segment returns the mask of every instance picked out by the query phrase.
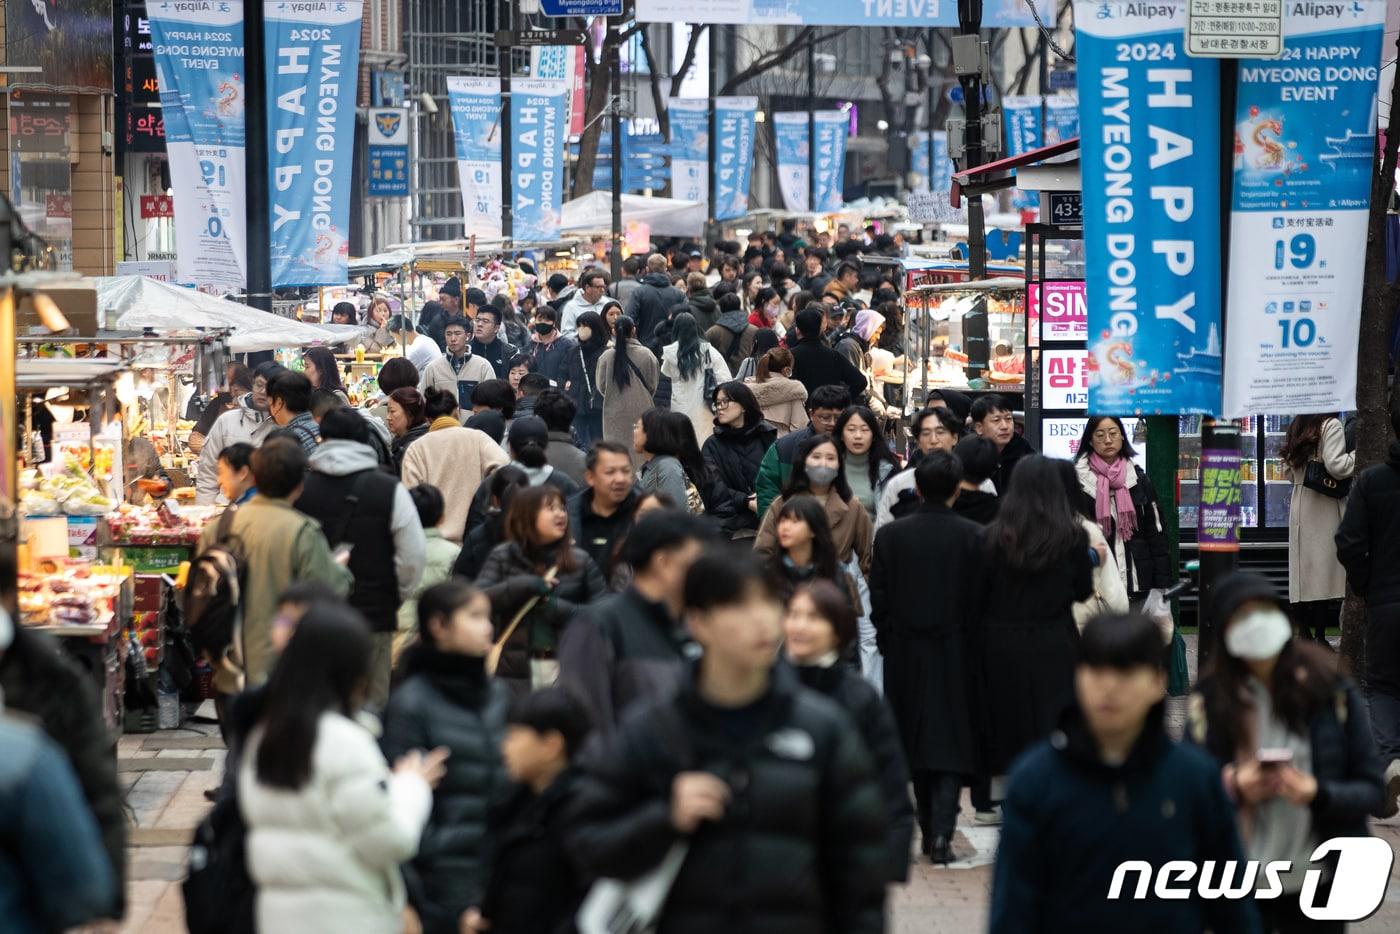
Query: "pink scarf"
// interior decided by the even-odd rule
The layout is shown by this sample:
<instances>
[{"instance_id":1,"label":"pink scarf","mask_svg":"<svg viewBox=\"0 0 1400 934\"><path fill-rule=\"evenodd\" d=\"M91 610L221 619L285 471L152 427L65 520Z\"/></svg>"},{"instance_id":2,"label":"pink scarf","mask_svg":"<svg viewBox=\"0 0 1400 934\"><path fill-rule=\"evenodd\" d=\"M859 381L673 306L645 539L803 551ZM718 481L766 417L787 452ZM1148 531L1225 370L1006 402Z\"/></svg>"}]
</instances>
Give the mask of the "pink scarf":
<instances>
[{"instance_id":1,"label":"pink scarf","mask_svg":"<svg viewBox=\"0 0 1400 934\"><path fill-rule=\"evenodd\" d=\"M1112 538L1116 511L1116 527L1119 540L1126 541L1131 539L1136 530L1136 513L1127 484L1129 473L1133 468L1129 458L1120 456L1111 463L1104 460L1095 452L1089 454L1089 466L1096 479L1095 512L1097 521L1107 537Z\"/></svg>"}]
</instances>

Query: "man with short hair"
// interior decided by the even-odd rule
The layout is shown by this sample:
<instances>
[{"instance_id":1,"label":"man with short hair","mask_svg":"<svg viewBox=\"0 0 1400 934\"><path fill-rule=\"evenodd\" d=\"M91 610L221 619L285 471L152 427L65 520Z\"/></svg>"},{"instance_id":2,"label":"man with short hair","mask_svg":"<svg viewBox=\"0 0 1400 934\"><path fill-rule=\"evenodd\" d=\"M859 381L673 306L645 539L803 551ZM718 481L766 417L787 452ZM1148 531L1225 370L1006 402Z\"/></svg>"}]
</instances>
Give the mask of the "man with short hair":
<instances>
[{"instance_id":1,"label":"man with short hair","mask_svg":"<svg viewBox=\"0 0 1400 934\"><path fill-rule=\"evenodd\" d=\"M810 396L819 387L829 385L844 385L853 399L863 398L868 386L868 380L848 358L825 344L822 339L823 315L819 305L810 305L797 314L795 321L798 338L797 345L791 349L794 360L792 378L803 384Z\"/></svg>"},{"instance_id":2,"label":"man with short hair","mask_svg":"<svg viewBox=\"0 0 1400 934\"><path fill-rule=\"evenodd\" d=\"M562 273L557 272L549 276L545 284L546 303L557 311L561 310L573 297L575 289L568 277Z\"/></svg>"},{"instance_id":3,"label":"man with short hair","mask_svg":"<svg viewBox=\"0 0 1400 934\"><path fill-rule=\"evenodd\" d=\"M515 418L518 419L535 414L534 409L536 401L540 394L551 387L551 382L544 374L532 372L522 376L519 382L518 397L516 407Z\"/></svg>"},{"instance_id":4,"label":"man with short hair","mask_svg":"<svg viewBox=\"0 0 1400 934\"><path fill-rule=\"evenodd\" d=\"M803 269L805 274L798 280L798 284L801 289L811 292L815 296L821 296L828 283L832 281L830 276L826 274L824 267L825 259L824 251L813 248L807 251L803 260Z\"/></svg>"},{"instance_id":5,"label":"man with short hair","mask_svg":"<svg viewBox=\"0 0 1400 934\"><path fill-rule=\"evenodd\" d=\"M238 397L234 408L218 417L209 431L200 452L197 476L197 504L214 505L219 497L218 471L218 459L224 448L232 444L242 442L257 447L277 426L268 415L267 384L285 369L270 360L254 368L251 390L248 394Z\"/></svg>"},{"instance_id":6,"label":"man with short hair","mask_svg":"<svg viewBox=\"0 0 1400 934\"><path fill-rule=\"evenodd\" d=\"M635 479L630 449L616 442L597 440L585 456L584 487L569 501L570 527L576 545L588 553L611 584L614 574L618 547L630 529L638 498L635 488Z\"/></svg>"},{"instance_id":7,"label":"man with short hair","mask_svg":"<svg viewBox=\"0 0 1400 934\"><path fill-rule=\"evenodd\" d=\"M487 303L479 308L473 321L474 327L474 335L469 345L472 356L485 360L491 367L495 378L504 379L508 377L510 360L518 350L501 335L502 316L501 309Z\"/></svg>"},{"instance_id":8,"label":"man with short hair","mask_svg":"<svg viewBox=\"0 0 1400 934\"><path fill-rule=\"evenodd\" d=\"M461 311L462 315L470 319L474 320L480 310L488 305L488 300L485 292L477 287L472 287L465 290L463 294L464 305Z\"/></svg>"},{"instance_id":9,"label":"man with short hair","mask_svg":"<svg viewBox=\"0 0 1400 934\"><path fill-rule=\"evenodd\" d=\"M729 293L720 297L718 301L719 316L711 327L704 332L705 340L721 353L731 373L738 373L743 361L753 355L759 329L749 322L747 314L743 312L741 299L737 294Z\"/></svg>"},{"instance_id":10,"label":"man with short hair","mask_svg":"<svg viewBox=\"0 0 1400 934\"><path fill-rule=\"evenodd\" d=\"M469 402L472 391L480 382L497 377L493 365L484 358L473 354L470 339L473 329L472 321L460 316L449 319L444 326L444 335L447 351L430 362L422 371L421 388L424 393L434 388L451 393L457 398L460 406L465 407Z\"/></svg>"},{"instance_id":11,"label":"man with short hair","mask_svg":"<svg viewBox=\"0 0 1400 934\"><path fill-rule=\"evenodd\" d=\"M606 276L599 268L591 267L581 274L578 281L578 290L570 302L563 307L560 313L559 329L562 335L572 338L576 331L577 318L580 314L590 311L601 314L607 300L606 289Z\"/></svg>"},{"instance_id":12,"label":"man with short hair","mask_svg":"<svg viewBox=\"0 0 1400 934\"><path fill-rule=\"evenodd\" d=\"M638 254L632 254L624 259L622 266L623 276L608 287L608 294L619 301L625 309L631 297L641 285L641 276L645 270L644 263L644 257Z\"/></svg>"},{"instance_id":13,"label":"man with short hair","mask_svg":"<svg viewBox=\"0 0 1400 934\"><path fill-rule=\"evenodd\" d=\"M247 687L256 687L266 680L274 660L271 630L280 595L295 581L313 581L325 584L341 597L349 593L353 579L349 571L336 561L318 522L291 505L302 492L308 459L300 445L289 438L271 438L251 455L251 466L258 493L237 509L230 521L227 541L218 540L219 522L210 522L204 529L198 548L200 554L217 544L226 544L239 555L243 582L240 601L241 623L233 643L235 663L241 667Z\"/></svg>"},{"instance_id":14,"label":"man with short hair","mask_svg":"<svg viewBox=\"0 0 1400 934\"><path fill-rule=\"evenodd\" d=\"M306 375L293 371L285 371L274 379L268 386L268 409L272 419L279 428L294 437L308 455L316 449L319 438L319 429L310 410L312 386Z\"/></svg>"},{"instance_id":15,"label":"man with short hair","mask_svg":"<svg viewBox=\"0 0 1400 934\"><path fill-rule=\"evenodd\" d=\"M634 571L628 588L597 603L565 629L560 644L560 684L585 702L596 731L605 735L612 732L628 708L639 701L659 698L678 683L688 641L680 622L686 574L709 536L702 521L680 510L658 510L641 517L627 535L625 559Z\"/></svg>"},{"instance_id":16,"label":"man with short hair","mask_svg":"<svg viewBox=\"0 0 1400 934\"><path fill-rule=\"evenodd\" d=\"M551 387L541 391L534 403L533 413L544 421L548 430L547 458L549 464L572 480L581 487L586 485L586 456L573 441L572 424L577 413L577 405L569 395L559 389Z\"/></svg>"},{"instance_id":17,"label":"man with short hair","mask_svg":"<svg viewBox=\"0 0 1400 934\"><path fill-rule=\"evenodd\" d=\"M876 530L895 520L910 514L918 507L918 493L916 485L915 469L921 458L936 450L951 452L959 439L961 426L953 412L945 407L925 407L913 417L910 428L915 444L915 450L906 469L888 479L877 505Z\"/></svg>"},{"instance_id":18,"label":"man with short hair","mask_svg":"<svg viewBox=\"0 0 1400 934\"><path fill-rule=\"evenodd\" d=\"M756 480L757 514L760 518L766 515L769 505L780 495L788 480L797 448L802 442L816 434L832 434L840 414L851 405L851 396L846 387L838 385L825 385L818 388L808 396L805 404L809 417L809 425L778 438L764 455Z\"/></svg>"},{"instance_id":19,"label":"man with short hair","mask_svg":"<svg viewBox=\"0 0 1400 934\"><path fill-rule=\"evenodd\" d=\"M310 458L304 487L295 508L318 521L331 548L350 547L348 567L354 579L349 602L366 617L374 634L374 652L371 661L369 702L379 708L388 700L392 645L400 603L412 596L425 566L426 538L410 494L394 475L380 470L377 454L369 443L368 427L355 411L343 407L327 413L321 423L322 444Z\"/></svg>"},{"instance_id":20,"label":"man with short hair","mask_svg":"<svg viewBox=\"0 0 1400 934\"><path fill-rule=\"evenodd\" d=\"M544 375L554 385L563 385L567 360L577 345L572 338L561 335L559 329L560 314L547 304L536 308L532 330L531 343L527 351L532 358L531 371Z\"/></svg>"},{"instance_id":21,"label":"man with short hair","mask_svg":"<svg viewBox=\"0 0 1400 934\"><path fill-rule=\"evenodd\" d=\"M651 341L658 326L668 319L670 311L674 306L686 304L686 296L673 286L665 256L657 252L648 257L646 265L647 270L641 281L641 285L632 295L625 308L626 313L637 324L637 340L645 345Z\"/></svg>"},{"instance_id":22,"label":"man with short hair","mask_svg":"<svg viewBox=\"0 0 1400 934\"><path fill-rule=\"evenodd\" d=\"M454 276L448 278L439 290L438 300L443 309L445 316L449 318L459 315L461 307L462 289L460 281Z\"/></svg>"},{"instance_id":23,"label":"man with short hair","mask_svg":"<svg viewBox=\"0 0 1400 934\"><path fill-rule=\"evenodd\" d=\"M720 314L719 305L703 273L689 273L686 278L688 310L695 320L702 334L709 330L716 322Z\"/></svg>"},{"instance_id":24,"label":"man with short hair","mask_svg":"<svg viewBox=\"0 0 1400 934\"><path fill-rule=\"evenodd\" d=\"M970 413L974 432L996 443L998 451L998 465L992 480L998 494L1004 496L1012 473L1020 459L1035 453L1034 449L1024 437L1016 432L1013 410L1006 398L996 393L990 393L979 398L973 403Z\"/></svg>"},{"instance_id":25,"label":"man with short hair","mask_svg":"<svg viewBox=\"0 0 1400 934\"><path fill-rule=\"evenodd\" d=\"M387 327L395 342L402 347L402 354L421 374L429 364L442 355L442 352L431 337L418 333L406 316L401 314L391 316L387 323Z\"/></svg>"}]
</instances>

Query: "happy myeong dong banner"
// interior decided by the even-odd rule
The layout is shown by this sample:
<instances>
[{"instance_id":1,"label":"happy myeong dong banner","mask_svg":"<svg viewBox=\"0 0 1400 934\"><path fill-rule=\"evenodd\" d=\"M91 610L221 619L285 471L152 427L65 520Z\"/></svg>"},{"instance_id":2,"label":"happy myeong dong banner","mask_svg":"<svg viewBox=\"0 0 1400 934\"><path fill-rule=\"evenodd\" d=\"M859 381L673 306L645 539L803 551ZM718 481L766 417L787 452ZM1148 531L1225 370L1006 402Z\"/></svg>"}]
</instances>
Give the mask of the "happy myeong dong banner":
<instances>
[{"instance_id":1,"label":"happy myeong dong banner","mask_svg":"<svg viewBox=\"0 0 1400 934\"><path fill-rule=\"evenodd\" d=\"M713 186L715 201L713 211L716 220L730 220L742 217L748 213L756 128L757 98L752 96L715 97L716 157Z\"/></svg>"},{"instance_id":2,"label":"happy myeong dong banner","mask_svg":"<svg viewBox=\"0 0 1400 934\"><path fill-rule=\"evenodd\" d=\"M568 128L567 113L568 81L529 79L512 81L510 103L512 144L511 191L513 214L512 238L519 242L545 242L558 240L561 234L561 215L563 195L564 143Z\"/></svg>"},{"instance_id":3,"label":"happy myeong dong banner","mask_svg":"<svg viewBox=\"0 0 1400 934\"><path fill-rule=\"evenodd\" d=\"M1181 1L1152 4L1075 0L1082 164L1086 177L1097 181L1083 190L1083 204L1089 344L1089 410L1103 414L1218 413L1221 399L1219 181L1219 66L1217 60L1186 57L1182 44L1186 7Z\"/></svg>"},{"instance_id":4,"label":"happy myeong dong banner","mask_svg":"<svg viewBox=\"0 0 1400 934\"><path fill-rule=\"evenodd\" d=\"M502 101L499 78L453 76L446 79L452 120L466 235L499 238L502 233L502 176L501 117Z\"/></svg>"},{"instance_id":5,"label":"happy myeong dong banner","mask_svg":"<svg viewBox=\"0 0 1400 934\"><path fill-rule=\"evenodd\" d=\"M809 211L812 193L809 136L809 120L807 112L782 112L772 115L780 190L785 207L792 211ZM817 212L838 211L844 203L843 185L847 137L849 132L849 118L843 111L817 111L813 116L817 135L816 182Z\"/></svg>"},{"instance_id":6,"label":"happy myeong dong banner","mask_svg":"<svg viewBox=\"0 0 1400 934\"><path fill-rule=\"evenodd\" d=\"M1243 61L1239 64L1229 280L1229 307L1224 415L1341 412L1355 407L1357 350L1373 164L1385 10L1381 0L1362 0L1358 3L1285 5L1283 57L1274 61Z\"/></svg>"},{"instance_id":7,"label":"happy myeong dong banner","mask_svg":"<svg viewBox=\"0 0 1400 934\"><path fill-rule=\"evenodd\" d=\"M668 111L671 139L672 193L676 199L706 204L709 196L708 160L709 132L709 105L706 99L668 98Z\"/></svg>"},{"instance_id":8,"label":"happy myeong dong banner","mask_svg":"<svg viewBox=\"0 0 1400 934\"><path fill-rule=\"evenodd\" d=\"M636 21L641 22L732 24L783 26L832 25L838 26L956 27L958 23L957 0L702 0L636 0ZM1036 22L1023 0L992 0L984 5L982 24L984 28L1008 27L1012 28L1035 27ZM1045 23L1054 21L1054 0L1036 0L1036 8Z\"/></svg>"},{"instance_id":9,"label":"happy myeong dong banner","mask_svg":"<svg viewBox=\"0 0 1400 934\"><path fill-rule=\"evenodd\" d=\"M174 196L177 282L214 291L242 291L246 281L245 110L243 8L238 0L202 5L162 0L147 5L166 136L166 147Z\"/></svg>"},{"instance_id":10,"label":"happy myeong dong banner","mask_svg":"<svg viewBox=\"0 0 1400 934\"><path fill-rule=\"evenodd\" d=\"M265 0L269 170L271 182L271 276L273 287L341 285L348 281L348 243L362 3L358 0Z\"/></svg>"}]
</instances>

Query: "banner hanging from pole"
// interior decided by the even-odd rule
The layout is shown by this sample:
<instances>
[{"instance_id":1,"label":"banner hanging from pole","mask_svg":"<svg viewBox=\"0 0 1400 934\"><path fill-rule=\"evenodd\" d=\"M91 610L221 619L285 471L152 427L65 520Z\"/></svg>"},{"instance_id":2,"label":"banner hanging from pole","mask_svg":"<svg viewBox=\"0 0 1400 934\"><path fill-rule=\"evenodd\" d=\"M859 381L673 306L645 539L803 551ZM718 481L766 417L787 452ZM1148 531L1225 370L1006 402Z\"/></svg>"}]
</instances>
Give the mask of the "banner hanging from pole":
<instances>
[{"instance_id":1,"label":"banner hanging from pole","mask_svg":"<svg viewBox=\"0 0 1400 934\"><path fill-rule=\"evenodd\" d=\"M933 156L935 164L931 192L948 192L951 188L953 165L948 155L946 131L934 131L934 147ZM929 166L928 136L926 131L918 131L910 135L910 171L921 178L914 188L928 188Z\"/></svg>"},{"instance_id":2,"label":"banner hanging from pole","mask_svg":"<svg viewBox=\"0 0 1400 934\"><path fill-rule=\"evenodd\" d=\"M1236 113L1224 415L1338 412L1355 408L1357 355L1377 117L1377 95L1385 17L1381 0L1363 0L1352 6L1288 5L1283 12L1284 59L1240 62Z\"/></svg>"},{"instance_id":3,"label":"banner hanging from pole","mask_svg":"<svg viewBox=\"0 0 1400 934\"><path fill-rule=\"evenodd\" d=\"M349 228L362 5L361 0L265 0L270 211L271 280L274 287L342 285L348 281Z\"/></svg>"},{"instance_id":4,"label":"banner hanging from pole","mask_svg":"<svg viewBox=\"0 0 1400 934\"><path fill-rule=\"evenodd\" d=\"M512 81L510 101L512 144L511 189L513 213L512 239L517 242L545 242L558 240L561 234L561 218L564 166L564 144L568 126L566 110L570 82L544 79L528 79Z\"/></svg>"},{"instance_id":5,"label":"banner hanging from pole","mask_svg":"<svg viewBox=\"0 0 1400 934\"><path fill-rule=\"evenodd\" d=\"M850 119L846 111L837 110L833 111L817 111L815 115L816 143L816 167L817 173L815 190L816 202L815 210L819 212L831 212L839 210L844 204L844 175L847 141L850 131Z\"/></svg>"},{"instance_id":6,"label":"banner hanging from pole","mask_svg":"<svg viewBox=\"0 0 1400 934\"><path fill-rule=\"evenodd\" d=\"M723 221L740 218L748 213L758 102L755 96L715 97L716 119L716 163L714 167L715 219Z\"/></svg>"},{"instance_id":7,"label":"banner hanging from pole","mask_svg":"<svg viewBox=\"0 0 1400 934\"><path fill-rule=\"evenodd\" d=\"M668 107L672 153L671 175L673 198L707 204L709 195L708 163L709 105L706 99L669 98Z\"/></svg>"},{"instance_id":8,"label":"banner hanging from pole","mask_svg":"<svg viewBox=\"0 0 1400 934\"><path fill-rule=\"evenodd\" d=\"M776 113L772 115L780 188L785 209L793 211L810 211L812 187L810 183L809 118L807 111ZM823 110L813 114L817 132L816 177L817 213L839 210L844 203L844 172L849 116L841 110Z\"/></svg>"},{"instance_id":9,"label":"banner hanging from pole","mask_svg":"<svg viewBox=\"0 0 1400 934\"><path fill-rule=\"evenodd\" d=\"M500 238L502 234L501 87L499 78L450 76L446 80L453 125L456 157L462 195L465 237Z\"/></svg>"},{"instance_id":10,"label":"banner hanging from pole","mask_svg":"<svg viewBox=\"0 0 1400 934\"><path fill-rule=\"evenodd\" d=\"M636 0L636 21L643 22L762 25L788 27L817 25L922 27L933 26L958 27L958 4L952 0L801 0L710 0L701 4L691 0ZM1000 0L985 5L981 19L983 28L1034 28L1037 24L1026 3L1015 0ZM1051 0L1034 0L1043 23L1053 24L1055 7Z\"/></svg>"},{"instance_id":11,"label":"banner hanging from pole","mask_svg":"<svg viewBox=\"0 0 1400 934\"><path fill-rule=\"evenodd\" d=\"M243 7L240 0L229 0L217 10L185 11L190 4L161 0L147 5L166 136L165 140L174 194L177 282L211 291L242 291L246 284L246 258L245 125Z\"/></svg>"},{"instance_id":12,"label":"banner hanging from pole","mask_svg":"<svg viewBox=\"0 0 1400 934\"><path fill-rule=\"evenodd\" d=\"M1083 207L1090 362L1089 411L1102 414L1218 413L1221 399L1219 121L1219 66L1217 60L1186 57L1182 46L1186 7L1178 0L1154 6L1112 1L1075 0L1082 159L1085 175L1102 181L1083 190Z\"/></svg>"}]
</instances>

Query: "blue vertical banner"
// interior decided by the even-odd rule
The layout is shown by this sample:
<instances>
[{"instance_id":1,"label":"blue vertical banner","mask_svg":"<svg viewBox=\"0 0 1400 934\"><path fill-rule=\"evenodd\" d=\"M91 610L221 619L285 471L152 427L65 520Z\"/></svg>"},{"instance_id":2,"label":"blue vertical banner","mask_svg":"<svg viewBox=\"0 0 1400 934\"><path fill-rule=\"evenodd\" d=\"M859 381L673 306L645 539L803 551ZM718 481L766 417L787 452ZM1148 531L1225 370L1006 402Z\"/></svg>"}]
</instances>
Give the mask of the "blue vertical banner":
<instances>
[{"instance_id":1,"label":"blue vertical banner","mask_svg":"<svg viewBox=\"0 0 1400 934\"><path fill-rule=\"evenodd\" d=\"M779 112L772 115L779 187L785 209L792 211L807 211L810 198L810 157L808 145L809 127L808 113L803 112Z\"/></svg>"},{"instance_id":2,"label":"blue vertical banner","mask_svg":"<svg viewBox=\"0 0 1400 934\"><path fill-rule=\"evenodd\" d=\"M166 129L166 145L174 194L177 282L213 291L241 291L246 284L245 108L243 6L239 0L210 4L192 4L175 0L156 0L147 5L154 59Z\"/></svg>"},{"instance_id":3,"label":"blue vertical banner","mask_svg":"<svg viewBox=\"0 0 1400 934\"><path fill-rule=\"evenodd\" d=\"M408 147L408 121L406 111L400 107L377 107L368 111L368 195L372 197L407 197L409 192Z\"/></svg>"},{"instance_id":4,"label":"blue vertical banner","mask_svg":"<svg viewBox=\"0 0 1400 934\"><path fill-rule=\"evenodd\" d=\"M1038 148L1042 145L1041 140L1041 96L1006 96L1002 98L1003 122L1005 128L1006 148L1006 156L1018 156Z\"/></svg>"},{"instance_id":5,"label":"blue vertical banner","mask_svg":"<svg viewBox=\"0 0 1400 934\"><path fill-rule=\"evenodd\" d=\"M1050 145L1076 138L1080 135L1078 100L1073 93L1047 96L1046 101L1047 116L1044 145Z\"/></svg>"},{"instance_id":6,"label":"blue vertical banner","mask_svg":"<svg viewBox=\"0 0 1400 934\"><path fill-rule=\"evenodd\" d=\"M669 98L668 109L671 140L672 196L676 199L701 203L707 202L709 195L708 163L709 117L708 100L702 99Z\"/></svg>"},{"instance_id":7,"label":"blue vertical banner","mask_svg":"<svg viewBox=\"0 0 1400 934\"><path fill-rule=\"evenodd\" d=\"M527 79L512 81L510 102L512 143L511 188L513 215L512 239L518 242L543 242L559 240L560 235L564 166L564 143L568 127L567 118L568 82L545 79Z\"/></svg>"},{"instance_id":8,"label":"blue vertical banner","mask_svg":"<svg viewBox=\"0 0 1400 934\"><path fill-rule=\"evenodd\" d=\"M1153 6L1117 0L1075 0L1082 164L1085 177L1095 182L1084 187L1083 204L1089 344L1089 410L1104 415L1219 413L1221 400L1219 121L1219 61L1184 55L1185 0L1166 0Z\"/></svg>"},{"instance_id":9,"label":"blue vertical banner","mask_svg":"<svg viewBox=\"0 0 1400 934\"><path fill-rule=\"evenodd\" d=\"M758 102L755 96L715 97L716 161L713 169L714 179L714 217L720 221L741 218L749 212L750 185L753 165Z\"/></svg>"},{"instance_id":10,"label":"blue vertical banner","mask_svg":"<svg viewBox=\"0 0 1400 934\"><path fill-rule=\"evenodd\" d=\"M785 208L792 211L810 211L813 187L810 181L812 162L809 146L809 114L805 111L772 114L779 185ZM841 110L823 110L811 115L817 132L816 165L816 213L838 211L844 204L844 174L847 138L849 134L850 117Z\"/></svg>"},{"instance_id":11,"label":"blue vertical banner","mask_svg":"<svg viewBox=\"0 0 1400 934\"><path fill-rule=\"evenodd\" d=\"M934 169L931 192L948 192L951 188L953 166L948 154L946 131L934 131L934 144L933 151ZM910 135L910 171L921 178L914 188L929 189L929 153L927 132L919 131Z\"/></svg>"},{"instance_id":12,"label":"blue vertical banner","mask_svg":"<svg viewBox=\"0 0 1400 934\"><path fill-rule=\"evenodd\" d=\"M502 235L503 216L501 123L502 100L500 78L451 76L446 79L453 126L455 149L462 197L465 235L498 238Z\"/></svg>"},{"instance_id":13,"label":"blue vertical banner","mask_svg":"<svg viewBox=\"0 0 1400 934\"><path fill-rule=\"evenodd\" d=\"M840 210L844 205L844 176L847 141L850 131L850 117L845 111L819 111L815 112L816 148L816 159L815 212L831 212Z\"/></svg>"},{"instance_id":14,"label":"blue vertical banner","mask_svg":"<svg viewBox=\"0 0 1400 934\"><path fill-rule=\"evenodd\" d=\"M1236 112L1224 408L1226 416L1354 410L1358 341L1377 121L1377 95L1386 11L1382 0L1362 0L1347 5L1286 4L1283 22L1284 57L1277 61L1240 61Z\"/></svg>"},{"instance_id":15,"label":"blue vertical banner","mask_svg":"<svg viewBox=\"0 0 1400 934\"><path fill-rule=\"evenodd\" d=\"M273 287L341 285L348 281L348 243L362 8L361 0L265 0L271 231L271 274Z\"/></svg>"}]
</instances>

